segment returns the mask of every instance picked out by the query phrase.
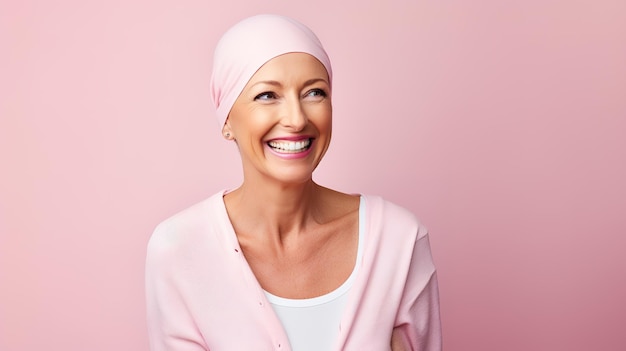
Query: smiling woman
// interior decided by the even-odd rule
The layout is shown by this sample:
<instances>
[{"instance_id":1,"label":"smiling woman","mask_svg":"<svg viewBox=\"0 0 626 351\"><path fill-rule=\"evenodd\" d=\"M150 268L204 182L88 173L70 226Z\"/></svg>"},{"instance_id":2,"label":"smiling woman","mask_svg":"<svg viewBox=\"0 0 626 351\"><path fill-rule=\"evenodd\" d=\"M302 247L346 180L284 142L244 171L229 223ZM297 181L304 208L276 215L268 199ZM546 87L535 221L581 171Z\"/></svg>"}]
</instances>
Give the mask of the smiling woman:
<instances>
[{"instance_id":1,"label":"smiling woman","mask_svg":"<svg viewBox=\"0 0 626 351\"><path fill-rule=\"evenodd\" d=\"M312 180L312 175L330 145L332 126L332 72L329 59L316 36L306 27L293 19L272 15L250 17L232 27L221 39L216 49L211 89L224 139L235 142L240 152L244 175L243 183L236 189L223 191L160 223L149 242L146 273L149 332L152 350L295 350L416 350L433 351L441 349L437 278L430 251L427 231L408 211L378 197L346 194L320 186Z\"/></svg>"},{"instance_id":2,"label":"smiling woman","mask_svg":"<svg viewBox=\"0 0 626 351\"><path fill-rule=\"evenodd\" d=\"M312 173L319 163L328 148L330 141L332 112L329 79L324 66L314 57L306 53L288 53L268 60L252 77L234 104L223 128L224 135L228 135L227 139L237 140L243 163L244 179L250 179L264 174L269 178L276 177L280 184L303 183L309 181Z\"/></svg>"}]
</instances>

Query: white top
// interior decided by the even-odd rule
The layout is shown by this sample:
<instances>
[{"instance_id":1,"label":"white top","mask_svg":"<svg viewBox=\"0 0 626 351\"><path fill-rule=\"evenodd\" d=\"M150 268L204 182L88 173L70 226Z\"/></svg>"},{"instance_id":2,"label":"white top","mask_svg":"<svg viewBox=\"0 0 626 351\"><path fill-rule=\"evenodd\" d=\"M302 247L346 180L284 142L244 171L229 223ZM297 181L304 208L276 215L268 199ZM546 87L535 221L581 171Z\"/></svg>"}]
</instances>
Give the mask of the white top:
<instances>
[{"instance_id":1,"label":"white top","mask_svg":"<svg viewBox=\"0 0 626 351\"><path fill-rule=\"evenodd\" d=\"M311 351L330 350L335 347L340 329L341 318L348 300L348 293L354 282L362 257L362 248L365 212L365 204L361 196L359 208L358 243L356 263L351 274L343 284L330 293L317 297L306 299L291 299L279 297L265 291L267 297L287 334L293 351Z\"/></svg>"}]
</instances>

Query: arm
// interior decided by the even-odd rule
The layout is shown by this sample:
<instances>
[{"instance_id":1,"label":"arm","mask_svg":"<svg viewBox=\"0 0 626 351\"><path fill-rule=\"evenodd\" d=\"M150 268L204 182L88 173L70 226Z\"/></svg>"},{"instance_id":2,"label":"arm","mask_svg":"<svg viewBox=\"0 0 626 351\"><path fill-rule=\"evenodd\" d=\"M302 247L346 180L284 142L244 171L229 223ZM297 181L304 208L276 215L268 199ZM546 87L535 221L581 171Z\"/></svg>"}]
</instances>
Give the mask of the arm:
<instances>
[{"instance_id":1,"label":"arm","mask_svg":"<svg viewBox=\"0 0 626 351\"><path fill-rule=\"evenodd\" d=\"M208 351L208 348L204 346L204 342L191 314L186 305L179 281L184 278L184 273L177 263L180 258L177 251L162 228L157 228L149 242L146 263L146 292L148 333L151 351Z\"/></svg>"},{"instance_id":2,"label":"arm","mask_svg":"<svg viewBox=\"0 0 626 351\"><path fill-rule=\"evenodd\" d=\"M437 277L430 250L428 234L418 235L413 253L405 287L391 341L391 347L393 351L440 351L442 342Z\"/></svg>"}]
</instances>

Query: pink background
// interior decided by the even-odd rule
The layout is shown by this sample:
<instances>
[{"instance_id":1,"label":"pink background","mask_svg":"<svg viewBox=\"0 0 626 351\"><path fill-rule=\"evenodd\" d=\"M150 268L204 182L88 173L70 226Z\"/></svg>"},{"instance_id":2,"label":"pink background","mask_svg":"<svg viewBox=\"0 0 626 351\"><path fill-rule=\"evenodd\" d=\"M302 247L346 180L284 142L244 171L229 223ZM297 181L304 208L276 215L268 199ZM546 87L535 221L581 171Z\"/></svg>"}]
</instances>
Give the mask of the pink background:
<instances>
[{"instance_id":1,"label":"pink background","mask_svg":"<svg viewBox=\"0 0 626 351\"><path fill-rule=\"evenodd\" d=\"M238 155L233 145L221 140L208 95L212 50L219 35L234 22L253 13L274 12L295 16L313 28L326 46L335 67L335 126L332 146L315 177L321 183L348 192L378 194L412 209L431 230L433 251L439 269L445 350L624 350L626 346L626 238L626 1L611 1L281 1L21 1L0 2L0 350L147 350L143 288L143 265L146 242L155 224L173 213L241 180Z\"/></svg>"}]
</instances>

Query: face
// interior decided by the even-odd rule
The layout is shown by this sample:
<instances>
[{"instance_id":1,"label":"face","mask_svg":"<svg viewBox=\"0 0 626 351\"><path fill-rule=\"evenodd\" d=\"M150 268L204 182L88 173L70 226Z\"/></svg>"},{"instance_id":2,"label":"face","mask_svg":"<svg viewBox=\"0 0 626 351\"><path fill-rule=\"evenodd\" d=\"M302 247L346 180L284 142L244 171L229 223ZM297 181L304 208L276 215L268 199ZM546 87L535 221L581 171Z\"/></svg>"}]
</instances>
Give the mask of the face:
<instances>
[{"instance_id":1,"label":"face","mask_svg":"<svg viewBox=\"0 0 626 351\"><path fill-rule=\"evenodd\" d=\"M332 113L330 85L325 67L313 56L303 53L289 53L274 58L266 63L253 75L232 107L223 131L225 135L230 134L230 138L236 140L242 159L245 181L257 177L274 180L284 183L302 183L311 179L312 173L321 160L330 143Z\"/></svg>"}]
</instances>

